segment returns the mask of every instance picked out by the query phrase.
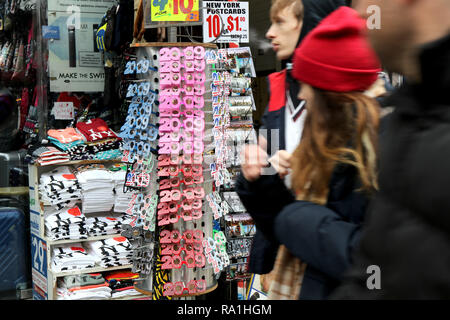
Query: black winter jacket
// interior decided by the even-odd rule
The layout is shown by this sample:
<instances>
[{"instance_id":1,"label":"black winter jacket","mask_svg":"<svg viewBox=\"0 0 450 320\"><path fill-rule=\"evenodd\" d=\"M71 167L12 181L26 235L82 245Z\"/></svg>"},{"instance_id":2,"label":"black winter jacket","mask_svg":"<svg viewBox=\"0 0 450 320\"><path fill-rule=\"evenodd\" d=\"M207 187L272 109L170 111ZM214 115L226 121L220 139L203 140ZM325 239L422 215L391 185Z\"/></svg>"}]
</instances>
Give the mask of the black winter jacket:
<instances>
[{"instance_id":1,"label":"black winter jacket","mask_svg":"<svg viewBox=\"0 0 450 320\"><path fill-rule=\"evenodd\" d=\"M450 295L450 89L450 34L448 36L424 47L420 56L420 64L422 72L422 82L418 84L407 84L391 97L390 101L395 110L389 117L385 130L380 142L380 170L379 175L380 191L371 206L359 248L355 257L355 262L344 282L331 297L335 299L448 299ZM368 267L374 265L378 266L381 289L368 289L367 283L371 284L370 276L375 275Z\"/></svg>"}]
</instances>

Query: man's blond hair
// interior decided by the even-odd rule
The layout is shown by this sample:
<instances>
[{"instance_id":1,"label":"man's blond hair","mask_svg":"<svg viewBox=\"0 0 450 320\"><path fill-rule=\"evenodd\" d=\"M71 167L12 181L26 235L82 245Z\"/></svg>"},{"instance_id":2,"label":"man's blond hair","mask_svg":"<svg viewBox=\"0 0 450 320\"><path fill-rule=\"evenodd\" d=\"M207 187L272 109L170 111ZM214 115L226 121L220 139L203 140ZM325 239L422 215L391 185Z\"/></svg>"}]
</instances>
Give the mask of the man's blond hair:
<instances>
[{"instance_id":1,"label":"man's blond hair","mask_svg":"<svg viewBox=\"0 0 450 320\"><path fill-rule=\"evenodd\" d=\"M272 3L270 11L270 15L272 20L274 20L279 13L284 9L288 7L292 8L294 14L300 22L302 20L304 15L304 11L303 4L301 0L272 0Z\"/></svg>"}]
</instances>

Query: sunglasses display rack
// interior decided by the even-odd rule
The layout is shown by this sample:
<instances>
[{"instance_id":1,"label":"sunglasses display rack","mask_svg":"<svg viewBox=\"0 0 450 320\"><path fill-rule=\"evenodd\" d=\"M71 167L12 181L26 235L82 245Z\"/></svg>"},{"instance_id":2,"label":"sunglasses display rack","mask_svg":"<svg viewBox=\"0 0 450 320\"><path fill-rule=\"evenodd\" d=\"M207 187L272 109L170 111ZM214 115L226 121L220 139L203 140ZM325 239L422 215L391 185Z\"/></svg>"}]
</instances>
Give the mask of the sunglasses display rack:
<instances>
[{"instance_id":1,"label":"sunglasses display rack","mask_svg":"<svg viewBox=\"0 0 450 320\"><path fill-rule=\"evenodd\" d=\"M144 284L155 300L200 295L208 293L217 287L212 258L208 259L208 253L215 251L209 245L213 237L213 216L205 197L213 191L213 181L208 163L212 157L209 153L208 134L213 124L211 104L211 71L205 60L206 48L213 45L186 43L162 43L155 45L149 44L136 46L134 58L126 63L124 74L128 81L127 98L129 104L127 119L120 134L124 141L124 161L130 165L125 189L136 194L135 201L130 204L129 213L136 218L135 225L124 226L122 234L132 239L135 234L147 234L148 240L135 241L136 259L135 270L141 273L142 278L153 277ZM140 251L144 246L152 255L152 259L143 260Z\"/></svg>"}]
</instances>

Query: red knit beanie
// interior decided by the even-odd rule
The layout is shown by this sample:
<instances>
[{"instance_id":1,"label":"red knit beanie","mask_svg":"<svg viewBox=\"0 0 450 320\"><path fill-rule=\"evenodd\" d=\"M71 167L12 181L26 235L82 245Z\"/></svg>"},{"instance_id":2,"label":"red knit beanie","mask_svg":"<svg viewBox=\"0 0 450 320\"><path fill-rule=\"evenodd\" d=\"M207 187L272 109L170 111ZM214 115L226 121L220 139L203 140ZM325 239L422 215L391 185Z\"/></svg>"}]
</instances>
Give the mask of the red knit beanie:
<instances>
[{"instance_id":1,"label":"red knit beanie","mask_svg":"<svg viewBox=\"0 0 450 320\"><path fill-rule=\"evenodd\" d=\"M338 92L365 91L377 80L377 73L381 70L378 58L365 37L365 22L354 9L343 6L324 19L316 28L311 31L296 50L294 55L292 76L297 80L323 90Z\"/></svg>"}]
</instances>

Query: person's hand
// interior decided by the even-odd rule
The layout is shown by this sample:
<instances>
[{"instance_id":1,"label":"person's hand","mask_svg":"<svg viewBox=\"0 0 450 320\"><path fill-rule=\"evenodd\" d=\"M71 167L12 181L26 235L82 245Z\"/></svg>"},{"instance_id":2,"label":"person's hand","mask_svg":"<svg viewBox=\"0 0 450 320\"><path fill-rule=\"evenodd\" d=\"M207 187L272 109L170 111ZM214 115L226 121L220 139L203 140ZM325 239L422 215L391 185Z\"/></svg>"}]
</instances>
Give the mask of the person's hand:
<instances>
[{"instance_id":1,"label":"person's hand","mask_svg":"<svg viewBox=\"0 0 450 320\"><path fill-rule=\"evenodd\" d=\"M252 182L256 181L261 176L263 168L268 166L268 156L265 148L267 143L264 138L260 137L258 145L255 144L251 145L247 145L243 148L241 166L242 172L246 180Z\"/></svg>"},{"instance_id":2,"label":"person's hand","mask_svg":"<svg viewBox=\"0 0 450 320\"><path fill-rule=\"evenodd\" d=\"M273 156L268 160L272 165L279 175L281 179L284 179L289 173L291 166L291 154L284 150L280 150Z\"/></svg>"}]
</instances>

